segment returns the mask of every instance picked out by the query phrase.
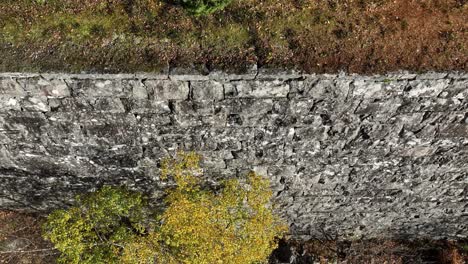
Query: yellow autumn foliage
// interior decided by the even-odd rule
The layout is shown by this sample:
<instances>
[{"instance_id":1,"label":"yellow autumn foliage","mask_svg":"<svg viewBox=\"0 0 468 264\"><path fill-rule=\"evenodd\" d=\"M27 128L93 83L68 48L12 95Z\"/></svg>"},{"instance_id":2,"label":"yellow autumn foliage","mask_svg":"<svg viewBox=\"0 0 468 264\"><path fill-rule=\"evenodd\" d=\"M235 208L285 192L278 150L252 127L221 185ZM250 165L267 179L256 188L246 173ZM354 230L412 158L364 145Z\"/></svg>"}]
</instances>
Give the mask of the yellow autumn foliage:
<instances>
[{"instance_id":1,"label":"yellow autumn foliage","mask_svg":"<svg viewBox=\"0 0 468 264\"><path fill-rule=\"evenodd\" d=\"M166 206L163 212L154 217L147 225L145 230L137 234L128 235L129 240L119 241L122 246L113 257L108 259L111 263L142 264L150 263L173 264L214 264L218 263L235 264L249 264L266 263L268 257L277 245L277 240L287 231L287 227L274 212L270 204L271 190L267 180L254 173L249 173L245 179L230 179L223 182L219 191L210 190L201 186L201 169L199 165L200 157L194 153L179 153L175 159L166 159L162 162L161 175L162 180L174 181L175 187L167 191Z\"/></svg>"}]
</instances>

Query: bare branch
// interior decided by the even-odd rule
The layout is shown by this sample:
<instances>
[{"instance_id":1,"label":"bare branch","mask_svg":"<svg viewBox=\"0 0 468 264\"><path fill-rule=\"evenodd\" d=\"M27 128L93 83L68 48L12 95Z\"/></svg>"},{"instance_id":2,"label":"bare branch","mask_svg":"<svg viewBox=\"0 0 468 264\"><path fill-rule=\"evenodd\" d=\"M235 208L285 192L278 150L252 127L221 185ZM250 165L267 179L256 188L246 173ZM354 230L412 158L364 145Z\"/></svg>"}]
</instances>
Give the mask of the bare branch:
<instances>
[{"instance_id":1,"label":"bare branch","mask_svg":"<svg viewBox=\"0 0 468 264\"><path fill-rule=\"evenodd\" d=\"M0 251L0 254L14 254L29 253L38 252L49 251L53 251L57 249L53 248L46 248L44 249L27 250L20 250L4 251Z\"/></svg>"}]
</instances>

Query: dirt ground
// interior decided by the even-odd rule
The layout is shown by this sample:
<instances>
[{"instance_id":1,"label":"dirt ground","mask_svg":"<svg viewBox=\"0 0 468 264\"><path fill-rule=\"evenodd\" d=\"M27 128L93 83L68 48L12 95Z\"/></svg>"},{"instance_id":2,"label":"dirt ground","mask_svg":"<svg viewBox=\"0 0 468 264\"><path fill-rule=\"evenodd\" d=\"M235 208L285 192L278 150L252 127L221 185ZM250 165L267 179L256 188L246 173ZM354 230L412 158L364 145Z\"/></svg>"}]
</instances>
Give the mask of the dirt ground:
<instances>
[{"instance_id":1,"label":"dirt ground","mask_svg":"<svg viewBox=\"0 0 468 264\"><path fill-rule=\"evenodd\" d=\"M53 249L53 245L43 240L41 236L41 225L44 219L36 215L7 211L0 211L0 264L44 264L55 263L55 258L58 253Z\"/></svg>"},{"instance_id":2,"label":"dirt ground","mask_svg":"<svg viewBox=\"0 0 468 264\"><path fill-rule=\"evenodd\" d=\"M468 241L461 242L419 240L415 241L389 240L343 241L339 242L331 240L326 241L312 240L307 242L289 241L281 241L278 249L273 252L270 263L286 262L294 255L297 264L325 263L358 264L414 264L423 263L446 264L468 264ZM0 264L53 264L58 254L50 243L41 239L41 228L44 218L39 215L8 211L0 211Z\"/></svg>"},{"instance_id":3,"label":"dirt ground","mask_svg":"<svg viewBox=\"0 0 468 264\"><path fill-rule=\"evenodd\" d=\"M315 263L326 264L330 263L351 264L431 264L464 264L468 263L468 252L466 246L466 242L423 240L380 240L336 241L332 240L322 241L316 239L304 242L292 241L281 241L278 249L272 254L272 258L278 261L273 263L283 263L292 257L296 260L295 264L304 264Z\"/></svg>"}]
</instances>

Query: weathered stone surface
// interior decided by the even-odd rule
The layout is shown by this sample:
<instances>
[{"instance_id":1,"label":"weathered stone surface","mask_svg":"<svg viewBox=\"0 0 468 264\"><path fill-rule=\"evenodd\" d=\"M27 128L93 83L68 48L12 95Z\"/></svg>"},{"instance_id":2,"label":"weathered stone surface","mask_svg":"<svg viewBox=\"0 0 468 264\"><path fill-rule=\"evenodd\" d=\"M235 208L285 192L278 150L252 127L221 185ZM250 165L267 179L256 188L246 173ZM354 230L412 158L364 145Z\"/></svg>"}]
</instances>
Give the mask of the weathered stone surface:
<instances>
[{"instance_id":1,"label":"weathered stone surface","mask_svg":"<svg viewBox=\"0 0 468 264\"><path fill-rule=\"evenodd\" d=\"M408 84L408 81L395 81L385 80L378 82L371 80L358 80L353 83L354 87L353 96L357 97L368 98L387 98L399 96L403 94L405 88Z\"/></svg>"},{"instance_id":2,"label":"weathered stone surface","mask_svg":"<svg viewBox=\"0 0 468 264\"><path fill-rule=\"evenodd\" d=\"M254 64L244 70L244 73L240 74L229 72L222 71L214 69L208 74L209 79L220 81L244 80L252 80L256 78L258 74L258 69L256 64Z\"/></svg>"},{"instance_id":3,"label":"weathered stone surface","mask_svg":"<svg viewBox=\"0 0 468 264\"><path fill-rule=\"evenodd\" d=\"M24 84L25 89L29 95L35 96L58 97L56 98L70 97L70 90L65 80L61 79L54 79L48 80L39 76L38 78L34 78L24 79L19 82Z\"/></svg>"},{"instance_id":4,"label":"weathered stone surface","mask_svg":"<svg viewBox=\"0 0 468 264\"><path fill-rule=\"evenodd\" d=\"M21 109L20 102L19 104L19 99L12 97L7 97L1 98L0 96L0 110L5 111L9 110L13 110L20 111Z\"/></svg>"},{"instance_id":5,"label":"weathered stone surface","mask_svg":"<svg viewBox=\"0 0 468 264\"><path fill-rule=\"evenodd\" d=\"M33 96L31 97L26 97L22 102L22 108L27 111L36 112L34 111L45 112L50 111L50 106L48 105L47 98L44 96Z\"/></svg>"},{"instance_id":6,"label":"weathered stone surface","mask_svg":"<svg viewBox=\"0 0 468 264\"><path fill-rule=\"evenodd\" d=\"M155 80L146 80L144 83L149 90L151 95L153 95L155 100L159 101L164 100L184 100L188 99L189 95L189 87L188 82L177 81Z\"/></svg>"},{"instance_id":7,"label":"weathered stone surface","mask_svg":"<svg viewBox=\"0 0 468 264\"><path fill-rule=\"evenodd\" d=\"M149 94L146 87L143 83L144 82L137 80L139 81L131 81L129 82L132 87L132 92L133 98L138 99L140 99L144 100L149 98Z\"/></svg>"},{"instance_id":8,"label":"weathered stone surface","mask_svg":"<svg viewBox=\"0 0 468 264\"><path fill-rule=\"evenodd\" d=\"M86 97L110 97L114 96L119 97L128 97L132 92L132 87L128 84L129 80L123 80L119 78L115 79L81 79L77 78L69 81L68 84L72 91L73 96Z\"/></svg>"},{"instance_id":9,"label":"weathered stone surface","mask_svg":"<svg viewBox=\"0 0 468 264\"><path fill-rule=\"evenodd\" d=\"M468 236L468 75L463 73L434 73L422 75L410 73L396 73L374 76L345 75L305 75L265 71L255 69L251 74L243 75L216 73L200 76L177 76L136 74L124 75L0 74L0 208L17 208L44 211L68 205L76 193L91 191L105 184L124 185L160 196L167 185L159 180L158 161L179 149L199 151L204 157L205 181L210 182L229 177L240 177L251 169L270 178L279 212L289 221L293 235L300 238L323 235L322 229L343 238L395 236L419 236L459 238Z\"/></svg>"},{"instance_id":10,"label":"weathered stone surface","mask_svg":"<svg viewBox=\"0 0 468 264\"><path fill-rule=\"evenodd\" d=\"M22 97L26 96L26 92L23 87L19 84L18 79L11 77L10 77L5 76L0 79L0 96Z\"/></svg>"},{"instance_id":11,"label":"weathered stone surface","mask_svg":"<svg viewBox=\"0 0 468 264\"><path fill-rule=\"evenodd\" d=\"M446 88L448 89L443 90L441 94L438 96L443 97L447 97L451 98L464 99L466 100L468 97L468 79L466 79L460 80L456 79L451 82L453 83Z\"/></svg>"},{"instance_id":12,"label":"weathered stone surface","mask_svg":"<svg viewBox=\"0 0 468 264\"><path fill-rule=\"evenodd\" d=\"M171 80L184 81L196 81L207 80L209 79L207 69L197 69L194 67L192 68L171 68L169 72L169 77Z\"/></svg>"},{"instance_id":13,"label":"weathered stone surface","mask_svg":"<svg viewBox=\"0 0 468 264\"><path fill-rule=\"evenodd\" d=\"M450 80L448 79L437 79L437 80L415 81L410 81L408 86L407 89L408 90L407 95L409 97L437 97L442 91L448 87Z\"/></svg>"},{"instance_id":14,"label":"weathered stone surface","mask_svg":"<svg viewBox=\"0 0 468 264\"><path fill-rule=\"evenodd\" d=\"M293 70L283 70L268 68L262 68L258 70L258 74L256 78L262 80L276 80L274 79L281 80L286 80L297 79L302 77L302 75L299 71Z\"/></svg>"},{"instance_id":15,"label":"weathered stone surface","mask_svg":"<svg viewBox=\"0 0 468 264\"><path fill-rule=\"evenodd\" d=\"M221 82L215 81L193 81L190 83L192 91L192 96L194 100L220 100L224 99L224 90L223 85Z\"/></svg>"},{"instance_id":16,"label":"weathered stone surface","mask_svg":"<svg viewBox=\"0 0 468 264\"><path fill-rule=\"evenodd\" d=\"M232 96L243 97L247 98L251 97L256 98L285 97L286 97L289 91L289 85L283 81L277 80L271 81L234 81L227 84L225 86Z\"/></svg>"}]
</instances>

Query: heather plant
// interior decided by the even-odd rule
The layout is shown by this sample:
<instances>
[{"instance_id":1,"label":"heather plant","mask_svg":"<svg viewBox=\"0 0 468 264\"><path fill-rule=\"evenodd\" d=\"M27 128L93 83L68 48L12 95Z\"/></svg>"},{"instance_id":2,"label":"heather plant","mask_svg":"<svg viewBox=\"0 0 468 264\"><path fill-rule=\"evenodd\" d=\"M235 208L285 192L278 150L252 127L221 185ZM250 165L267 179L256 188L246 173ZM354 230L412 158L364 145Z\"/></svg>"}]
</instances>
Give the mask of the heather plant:
<instances>
[{"instance_id":1,"label":"heather plant","mask_svg":"<svg viewBox=\"0 0 468 264\"><path fill-rule=\"evenodd\" d=\"M58 210L50 215L44 227L45 237L52 241L62 254L59 261L66 263L193 263L199 264L224 263L242 264L249 263L264 263L277 244L277 238L281 237L287 230L286 226L274 212L269 200L272 194L267 180L254 173L250 173L243 179L231 179L223 181L220 189L216 191L202 187L201 170L199 163L200 157L194 153L179 153L176 158L163 160L161 168L161 179L175 183L175 187L167 191L164 210L156 214L152 211L140 194L130 192L121 188L107 187L82 199L78 199L78 205L66 210Z\"/></svg>"}]
</instances>

